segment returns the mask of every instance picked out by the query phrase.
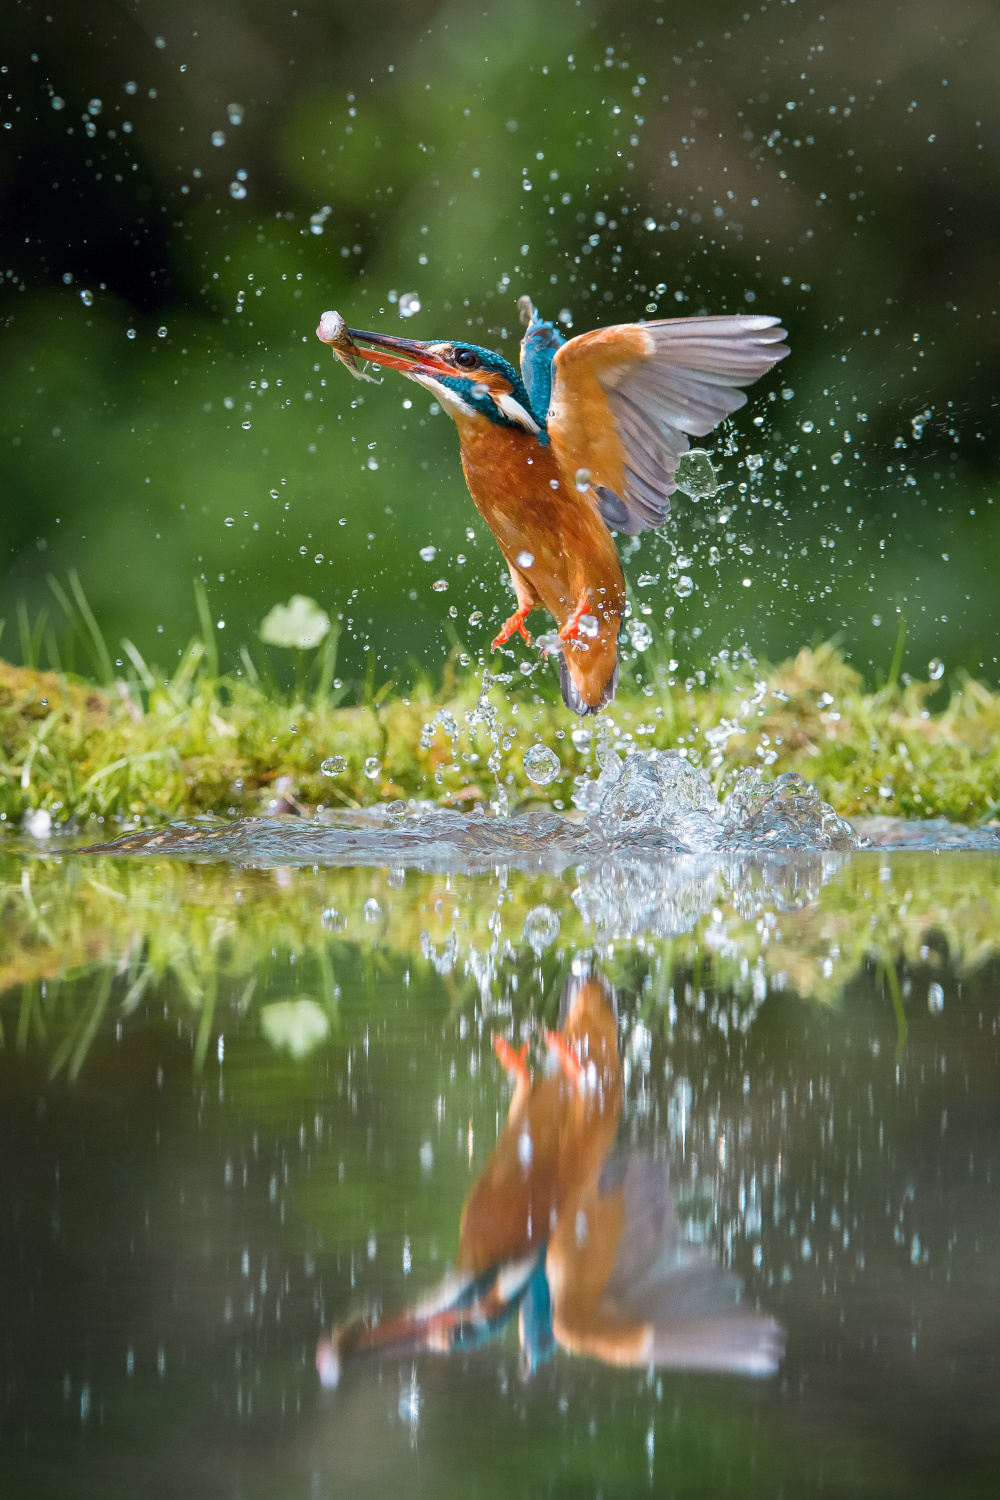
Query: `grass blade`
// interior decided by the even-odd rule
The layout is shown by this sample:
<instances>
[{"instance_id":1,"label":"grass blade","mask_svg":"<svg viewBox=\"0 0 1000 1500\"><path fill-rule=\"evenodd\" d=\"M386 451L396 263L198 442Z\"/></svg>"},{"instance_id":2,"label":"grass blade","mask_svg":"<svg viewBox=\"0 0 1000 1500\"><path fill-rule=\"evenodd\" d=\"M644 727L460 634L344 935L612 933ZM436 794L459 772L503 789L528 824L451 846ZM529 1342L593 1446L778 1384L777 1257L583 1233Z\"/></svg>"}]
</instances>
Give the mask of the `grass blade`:
<instances>
[{"instance_id":1,"label":"grass blade","mask_svg":"<svg viewBox=\"0 0 1000 1500\"><path fill-rule=\"evenodd\" d=\"M114 671L105 640L88 602L75 568L68 571L68 578L77 608L86 628L86 635L97 670L98 680L104 685L110 685L114 679Z\"/></svg>"},{"instance_id":2,"label":"grass blade","mask_svg":"<svg viewBox=\"0 0 1000 1500\"><path fill-rule=\"evenodd\" d=\"M197 610L207 659L206 664L208 675L215 679L218 675L218 656L214 630L205 587L200 579L195 579L194 588Z\"/></svg>"}]
</instances>

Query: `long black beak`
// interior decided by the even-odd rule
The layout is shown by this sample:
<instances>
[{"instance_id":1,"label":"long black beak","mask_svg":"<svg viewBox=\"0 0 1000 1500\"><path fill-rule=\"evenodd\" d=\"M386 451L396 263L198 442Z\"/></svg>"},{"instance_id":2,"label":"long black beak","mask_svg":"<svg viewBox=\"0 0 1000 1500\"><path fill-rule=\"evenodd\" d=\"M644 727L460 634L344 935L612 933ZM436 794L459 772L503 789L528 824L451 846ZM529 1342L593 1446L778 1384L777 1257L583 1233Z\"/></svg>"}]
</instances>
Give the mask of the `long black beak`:
<instances>
[{"instance_id":1,"label":"long black beak","mask_svg":"<svg viewBox=\"0 0 1000 1500\"><path fill-rule=\"evenodd\" d=\"M432 374L454 376L456 370L439 356L429 351L428 345L418 341L353 329L347 329L347 334L358 348L358 355L372 362L402 371L406 373L418 369Z\"/></svg>"}]
</instances>

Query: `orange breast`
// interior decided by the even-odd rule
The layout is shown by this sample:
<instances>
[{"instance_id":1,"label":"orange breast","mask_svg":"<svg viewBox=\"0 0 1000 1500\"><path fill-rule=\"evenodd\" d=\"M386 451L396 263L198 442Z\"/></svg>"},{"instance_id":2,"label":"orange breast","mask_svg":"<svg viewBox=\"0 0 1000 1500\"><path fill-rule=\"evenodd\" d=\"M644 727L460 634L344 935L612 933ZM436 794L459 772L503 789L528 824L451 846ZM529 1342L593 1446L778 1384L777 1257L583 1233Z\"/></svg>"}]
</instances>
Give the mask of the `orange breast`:
<instances>
[{"instance_id":1,"label":"orange breast","mask_svg":"<svg viewBox=\"0 0 1000 1500\"><path fill-rule=\"evenodd\" d=\"M501 427L483 418L457 418L465 477L474 502L495 536L509 565L562 627L571 614L584 591L588 589L593 612L616 636L624 601L624 583L616 548L592 500L563 481L551 449L522 429ZM531 564L517 562L525 552L532 556Z\"/></svg>"}]
</instances>

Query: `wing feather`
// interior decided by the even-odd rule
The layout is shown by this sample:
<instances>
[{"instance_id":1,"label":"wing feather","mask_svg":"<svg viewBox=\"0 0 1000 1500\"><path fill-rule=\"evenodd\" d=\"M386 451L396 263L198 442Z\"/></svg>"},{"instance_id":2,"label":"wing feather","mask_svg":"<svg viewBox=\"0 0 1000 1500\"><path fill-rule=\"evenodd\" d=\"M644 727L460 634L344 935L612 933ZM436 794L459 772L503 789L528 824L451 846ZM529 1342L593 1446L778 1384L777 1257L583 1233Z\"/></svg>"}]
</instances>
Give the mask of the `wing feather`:
<instances>
[{"instance_id":1,"label":"wing feather","mask_svg":"<svg viewBox=\"0 0 1000 1500\"><path fill-rule=\"evenodd\" d=\"M789 353L778 318L741 315L668 320L599 329L571 340L557 351L553 362L554 380L548 425L554 452L567 481L587 470L601 512L623 522L614 528L633 535L661 524L668 513L678 460L689 448L688 437L704 437L748 400L741 387L753 383Z\"/></svg>"}]
</instances>

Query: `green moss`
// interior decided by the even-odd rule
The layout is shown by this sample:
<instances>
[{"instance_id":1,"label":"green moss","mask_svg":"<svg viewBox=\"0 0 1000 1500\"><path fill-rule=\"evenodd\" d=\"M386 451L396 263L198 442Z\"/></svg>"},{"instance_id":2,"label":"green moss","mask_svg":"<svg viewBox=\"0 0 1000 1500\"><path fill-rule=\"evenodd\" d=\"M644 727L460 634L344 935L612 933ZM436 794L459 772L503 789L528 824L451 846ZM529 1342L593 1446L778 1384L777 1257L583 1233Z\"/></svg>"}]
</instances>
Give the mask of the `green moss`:
<instances>
[{"instance_id":1,"label":"green moss","mask_svg":"<svg viewBox=\"0 0 1000 1500\"><path fill-rule=\"evenodd\" d=\"M480 694L480 675L450 666L440 691L418 686L409 697L372 695L368 706L340 707L323 685L286 694L267 687L254 674L217 676L201 643L195 641L172 681L155 680L146 669L106 691L63 675L0 663L0 810L9 826L42 807L58 822L145 823L209 813L229 815L278 810L354 807L397 798L432 798L448 806L494 797L495 783L486 763L493 748L485 723L468 722ZM839 812L849 817L878 812L976 823L990 819L1000 804L1000 697L975 680L960 680L941 709L930 709L936 683L893 684L872 693L833 647L826 644L775 667L720 667L713 680L678 684L661 665L644 688L626 684L605 720L613 744L684 748L725 788L739 767L756 764L770 774L801 771ZM578 749L570 737L577 720L558 703L505 695L502 682L489 690L501 736L500 776L512 801L540 795L523 773L523 753L538 738L558 752L564 773L544 793L558 805L569 806L574 778L594 771L594 747ZM340 756L346 769L324 776L322 762Z\"/></svg>"}]
</instances>

